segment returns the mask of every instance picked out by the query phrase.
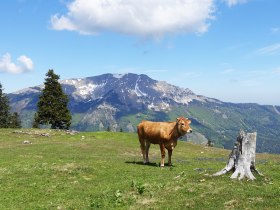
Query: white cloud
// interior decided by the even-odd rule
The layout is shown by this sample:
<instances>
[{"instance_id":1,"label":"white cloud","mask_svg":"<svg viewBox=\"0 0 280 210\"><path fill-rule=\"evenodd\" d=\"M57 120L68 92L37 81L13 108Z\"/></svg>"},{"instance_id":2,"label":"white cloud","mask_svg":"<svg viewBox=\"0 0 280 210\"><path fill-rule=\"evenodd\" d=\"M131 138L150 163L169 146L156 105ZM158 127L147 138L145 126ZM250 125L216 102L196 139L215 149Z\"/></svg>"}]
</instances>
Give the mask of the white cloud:
<instances>
[{"instance_id":1,"label":"white cloud","mask_svg":"<svg viewBox=\"0 0 280 210\"><path fill-rule=\"evenodd\" d=\"M31 59L24 55L23 55L19 57L18 60L18 61L22 63L23 67L23 69L30 70L34 69L33 68L33 61Z\"/></svg>"},{"instance_id":2,"label":"white cloud","mask_svg":"<svg viewBox=\"0 0 280 210\"><path fill-rule=\"evenodd\" d=\"M82 34L86 34L91 35L100 33L106 31L110 31L143 37L151 37L157 39L167 34L190 33L196 33L200 34L206 32L210 25L209 20L214 19L213 14L215 10L214 4L214 0L128 0L75 0L68 4L68 12L65 14L56 14L51 17L51 27L56 30L64 30L77 31Z\"/></svg>"},{"instance_id":3,"label":"white cloud","mask_svg":"<svg viewBox=\"0 0 280 210\"><path fill-rule=\"evenodd\" d=\"M245 3L249 1L247 0L224 0L224 2L226 2L229 7L236 6L234 5Z\"/></svg>"},{"instance_id":4,"label":"white cloud","mask_svg":"<svg viewBox=\"0 0 280 210\"><path fill-rule=\"evenodd\" d=\"M15 74L21 73L32 70L34 66L33 67L33 62L31 59L24 55L20 56L17 60L18 62L16 63L12 62L12 58L10 54L9 53L5 53L0 60L0 72L14 73Z\"/></svg>"},{"instance_id":5,"label":"white cloud","mask_svg":"<svg viewBox=\"0 0 280 210\"><path fill-rule=\"evenodd\" d=\"M280 52L280 43L277 43L270 45L259 49L255 51L256 54L261 55L272 55L279 54Z\"/></svg>"}]
</instances>

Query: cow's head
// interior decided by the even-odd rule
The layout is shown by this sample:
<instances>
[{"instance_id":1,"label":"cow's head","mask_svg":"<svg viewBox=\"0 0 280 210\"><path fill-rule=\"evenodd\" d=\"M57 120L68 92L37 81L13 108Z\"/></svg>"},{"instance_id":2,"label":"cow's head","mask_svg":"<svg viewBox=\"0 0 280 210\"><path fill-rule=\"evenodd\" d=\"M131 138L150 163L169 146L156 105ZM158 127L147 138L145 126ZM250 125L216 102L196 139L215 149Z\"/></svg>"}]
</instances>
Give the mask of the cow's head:
<instances>
[{"instance_id":1,"label":"cow's head","mask_svg":"<svg viewBox=\"0 0 280 210\"><path fill-rule=\"evenodd\" d=\"M187 133L192 133L192 128L189 126L191 122L192 121L187 118L183 117L179 117L176 119L177 125L177 126L179 133L183 135Z\"/></svg>"}]
</instances>

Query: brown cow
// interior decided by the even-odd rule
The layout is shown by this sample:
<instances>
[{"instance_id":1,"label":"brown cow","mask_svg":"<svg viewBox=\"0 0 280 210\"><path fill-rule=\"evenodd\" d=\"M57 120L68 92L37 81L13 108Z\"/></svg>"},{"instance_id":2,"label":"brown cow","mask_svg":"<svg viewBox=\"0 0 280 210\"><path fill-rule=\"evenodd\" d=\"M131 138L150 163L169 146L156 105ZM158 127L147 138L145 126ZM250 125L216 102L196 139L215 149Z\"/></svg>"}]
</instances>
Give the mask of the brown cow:
<instances>
[{"instance_id":1,"label":"brown cow","mask_svg":"<svg viewBox=\"0 0 280 210\"><path fill-rule=\"evenodd\" d=\"M177 144L177 139L187 133L193 132L189 125L192 121L184 117L180 117L176 119L176 122L160 122L142 121L137 127L138 136L143 157L144 163L148 163L149 161L148 153L149 153L150 144L159 144L161 152L161 165L163 168L164 164L165 152L165 147L168 151L168 165L171 165L171 158L173 150Z\"/></svg>"}]
</instances>

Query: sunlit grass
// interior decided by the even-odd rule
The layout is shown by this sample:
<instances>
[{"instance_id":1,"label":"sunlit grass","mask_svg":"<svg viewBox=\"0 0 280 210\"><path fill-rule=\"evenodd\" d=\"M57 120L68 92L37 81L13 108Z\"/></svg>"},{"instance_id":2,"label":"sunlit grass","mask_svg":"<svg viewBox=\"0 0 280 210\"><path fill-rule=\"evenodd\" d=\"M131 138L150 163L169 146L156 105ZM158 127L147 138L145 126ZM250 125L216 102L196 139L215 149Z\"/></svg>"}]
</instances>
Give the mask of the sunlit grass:
<instances>
[{"instance_id":1,"label":"sunlit grass","mask_svg":"<svg viewBox=\"0 0 280 210\"><path fill-rule=\"evenodd\" d=\"M223 149L211 148L184 142L179 142L173 154L173 166L162 168L158 166L160 159L160 153L158 145L151 145L150 158L151 164L147 165L142 164L138 139L136 134L126 133L98 132L79 133L74 135L67 134L62 131L40 130L27 130L30 134L13 133L12 129L2 129L0 133L0 209L134 209L245 209L277 209L280 202L280 155L257 154L257 168L263 172L265 176L261 177L255 174L257 181L239 181L230 179L230 174L219 177L210 176L225 166L229 152ZM49 133L50 137L43 136L39 133ZM22 144L26 140L33 144Z\"/></svg>"}]
</instances>

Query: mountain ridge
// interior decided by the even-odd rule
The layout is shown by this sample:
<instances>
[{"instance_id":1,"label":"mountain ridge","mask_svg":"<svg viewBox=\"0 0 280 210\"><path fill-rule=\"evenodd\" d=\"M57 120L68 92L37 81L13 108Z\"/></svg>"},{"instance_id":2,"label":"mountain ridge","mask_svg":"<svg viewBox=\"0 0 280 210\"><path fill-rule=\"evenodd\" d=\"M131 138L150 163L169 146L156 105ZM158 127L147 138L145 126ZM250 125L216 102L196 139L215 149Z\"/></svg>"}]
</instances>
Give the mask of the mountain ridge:
<instances>
[{"instance_id":1,"label":"mountain ridge","mask_svg":"<svg viewBox=\"0 0 280 210\"><path fill-rule=\"evenodd\" d=\"M152 79L146 75L128 73L126 74L104 74L96 76L77 79L60 80L64 92L68 95L70 100L69 105L73 118L71 128L82 131L92 131L109 129L113 131L117 131L122 130L130 132L136 132L136 126L142 119L157 121L172 121L181 115L188 117L192 120L192 126L197 133L186 137L188 141L198 142L199 140L204 139L203 144L208 140L214 141L215 145L220 147L231 148L240 129L251 132L258 131L257 151L261 152L280 153L280 115L276 112L280 110L279 106L260 105L253 103L238 104L225 102L204 96L197 95L189 89L175 86L163 81L159 81ZM20 114L23 120L23 127L29 127L32 125L33 116L36 110L36 105L40 94L43 88L43 85L28 88L9 94L12 109Z\"/></svg>"}]
</instances>

